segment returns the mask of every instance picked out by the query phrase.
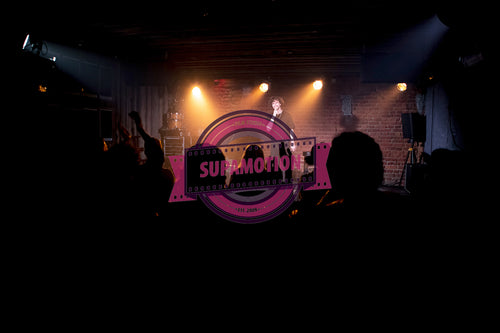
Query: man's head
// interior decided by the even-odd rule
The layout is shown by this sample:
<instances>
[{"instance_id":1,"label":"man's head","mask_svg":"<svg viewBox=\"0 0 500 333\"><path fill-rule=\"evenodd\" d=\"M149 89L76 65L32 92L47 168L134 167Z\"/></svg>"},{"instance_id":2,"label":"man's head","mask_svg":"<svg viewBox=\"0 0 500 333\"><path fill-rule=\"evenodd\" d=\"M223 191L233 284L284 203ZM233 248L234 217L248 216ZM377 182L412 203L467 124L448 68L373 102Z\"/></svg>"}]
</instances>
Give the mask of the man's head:
<instances>
[{"instance_id":1,"label":"man's head","mask_svg":"<svg viewBox=\"0 0 500 333\"><path fill-rule=\"evenodd\" d=\"M334 190L346 196L353 196L364 193L374 192L382 183L384 170L383 169L382 153L380 147L373 138L363 133L357 131L355 132L345 132L333 139L327 162L327 166Z\"/></svg>"},{"instance_id":2,"label":"man's head","mask_svg":"<svg viewBox=\"0 0 500 333\"><path fill-rule=\"evenodd\" d=\"M284 105L285 103L283 98L279 96L272 96L270 100L270 104L274 111L275 110L279 110L284 108Z\"/></svg>"}]
</instances>

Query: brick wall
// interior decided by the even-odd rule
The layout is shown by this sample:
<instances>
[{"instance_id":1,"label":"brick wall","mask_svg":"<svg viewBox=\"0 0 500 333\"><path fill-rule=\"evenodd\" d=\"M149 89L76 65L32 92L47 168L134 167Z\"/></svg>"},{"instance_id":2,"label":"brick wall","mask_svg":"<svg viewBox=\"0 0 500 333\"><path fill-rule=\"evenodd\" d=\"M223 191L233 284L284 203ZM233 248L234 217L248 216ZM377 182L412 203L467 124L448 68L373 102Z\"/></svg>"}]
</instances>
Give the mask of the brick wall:
<instances>
[{"instance_id":1,"label":"brick wall","mask_svg":"<svg viewBox=\"0 0 500 333\"><path fill-rule=\"evenodd\" d=\"M400 92L396 89L395 84L377 83L361 83L358 77L353 78L339 78L325 82L323 89L315 96L309 92L312 88L309 83L297 83L273 81L269 92L260 98L252 97L253 86L231 80L218 80L208 85L207 95L214 109L213 116L217 117L229 112L242 109L253 109L269 111L268 99L274 95L283 96L286 102L286 108L292 115L296 124L295 132L300 137L315 136L318 142L330 142L336 136L345 131L352 131L356 130L366 133L375 139L381 147L384 159L384 184L389 185L396 184L400 178L409 145L406 139L402 137L401 113L412 112L417 112L415 100L416 91L411 84L406 92ZM342 109L342 96L350 96L352 116L344 116Z\"/></svg>"}]
</instances>

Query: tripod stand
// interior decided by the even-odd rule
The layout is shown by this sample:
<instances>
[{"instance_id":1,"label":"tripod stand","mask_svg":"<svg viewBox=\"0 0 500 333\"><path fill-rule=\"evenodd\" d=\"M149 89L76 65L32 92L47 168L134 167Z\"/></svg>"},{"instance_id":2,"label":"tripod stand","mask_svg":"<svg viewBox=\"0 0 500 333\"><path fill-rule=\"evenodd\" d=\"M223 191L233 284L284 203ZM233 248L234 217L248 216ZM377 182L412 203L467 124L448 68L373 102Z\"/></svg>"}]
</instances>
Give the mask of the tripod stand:
<instances>
[{"instance_id":1,"label":"tripod stand","mask_svg":"<svg viewBox=\"0 0 500 333\"><path fill-rule=\"evenodd\" d=\"M405 162L400 178L398 185L399 186L401 186L402 180L405 174L405 171L407 171L408 165L413 166L416 162L416 156L414 148L415 142L413 138L412 138L408 141L411 145L408 149L408 151L406 157ZM407 172L406 183L407 184L409 183L408 178L409 180L408 173ZM408 160L410 160L410 163L408 163Z\"/></svg>"}]
</instances>

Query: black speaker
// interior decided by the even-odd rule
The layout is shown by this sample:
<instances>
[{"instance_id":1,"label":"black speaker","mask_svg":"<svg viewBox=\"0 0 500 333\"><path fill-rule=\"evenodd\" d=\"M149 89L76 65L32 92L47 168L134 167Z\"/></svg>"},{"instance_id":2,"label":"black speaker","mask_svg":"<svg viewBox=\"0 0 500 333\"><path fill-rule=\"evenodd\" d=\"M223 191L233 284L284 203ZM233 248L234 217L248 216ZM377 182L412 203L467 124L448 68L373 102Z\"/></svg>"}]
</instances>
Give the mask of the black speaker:
<instances>
[{"instance_id":1,"label":"black speaker","mask_svg":"<svg viewBox=\"0 0 500 333\"><path fill-rule=\"evenodd\" d=\"M426 123L425 116L421 115L417 113L402 113L401 116L402 122L403 138L412 139L417 142L425 142L426 132Z\"/></svg>"}]
</instances>

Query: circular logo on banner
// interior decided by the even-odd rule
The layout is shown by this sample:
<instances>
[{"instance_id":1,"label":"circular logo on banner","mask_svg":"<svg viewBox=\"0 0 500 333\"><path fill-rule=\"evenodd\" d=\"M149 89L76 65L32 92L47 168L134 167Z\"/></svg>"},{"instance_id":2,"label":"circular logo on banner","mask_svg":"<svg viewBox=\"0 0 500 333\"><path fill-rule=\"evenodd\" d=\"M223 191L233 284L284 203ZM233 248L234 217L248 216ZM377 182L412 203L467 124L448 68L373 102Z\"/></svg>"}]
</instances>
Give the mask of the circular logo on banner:
<instances>
[{"instance_id":1,"label":"circular logo on banner","mask_svg":"<svg viewBox=\"0 0 500 333\"><path fill-rule=\"evenodd\" d=\"M195 146L186 151L186 178L185 195L198 196L208 208L224 219L241 223L257 223L272 219L283 213L294 201L298 193L299 183L309 179L302 179L303 157L299 154L293 153L297 147L312 147L315 143L313 138L298 140L292 130L282 121L265 112L250 110L242 110L227 114L210 124L202 134Z\"/></svg>"}]
</instances>

